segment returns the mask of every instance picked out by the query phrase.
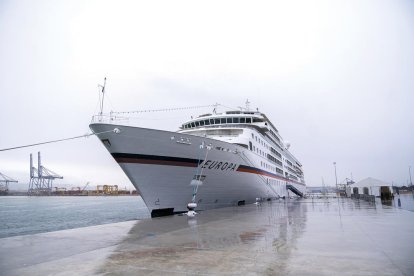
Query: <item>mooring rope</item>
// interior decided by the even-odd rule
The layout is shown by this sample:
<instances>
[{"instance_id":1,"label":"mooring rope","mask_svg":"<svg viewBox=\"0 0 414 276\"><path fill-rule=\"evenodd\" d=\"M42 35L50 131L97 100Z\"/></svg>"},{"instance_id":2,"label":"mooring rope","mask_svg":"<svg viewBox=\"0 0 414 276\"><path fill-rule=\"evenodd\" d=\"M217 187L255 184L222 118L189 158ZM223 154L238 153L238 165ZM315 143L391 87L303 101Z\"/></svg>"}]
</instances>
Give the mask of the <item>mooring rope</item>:
<instances>
[{"instance_id":1,"label":"mooring rope","mask_svg":"<svg viewBox=\"0 0 414 276\"><path fill-rule=\"evenodd\" d=\"M233 109L233 108L222 105L218 103L212 105L196 106L183 107L158 109L148 110L126 111L118 111L120 112L111 111L110 114L130 114L137 113L158 112L174 111L181 110L197 109L211 107L217 108L219 106L225 107L226 108ZM60 142L70 140L81 138L86 138L90 136L115 131L113 130L109 130L111 131L107 131L98 133L90 133L83 135L66 138L55 140L20 146L12 147L8 148L0 149L0 152L5 151L13 150L23 148L30 147L47 144Z\"/></svg>"},{"instance_id":2,"label":"mooring rope","mask_svg":"<svg viewBox=\"0 0 414 276\"><path fill-rule=\"evenodd\" d=\"M29 147L41 145L46 144L55 143L70 140L81 138L86 138L93 135L97 135L110 132L115 132L115 130L108 130L110 131L105 131L97 133L88 133L83 135L66 138L55 140L48 141L42 142L37 143L33 144L26 145L13 147L8 148L0 149L0 153L2 151L7 151L12 150Z\"/></svg>"}]
</instances>

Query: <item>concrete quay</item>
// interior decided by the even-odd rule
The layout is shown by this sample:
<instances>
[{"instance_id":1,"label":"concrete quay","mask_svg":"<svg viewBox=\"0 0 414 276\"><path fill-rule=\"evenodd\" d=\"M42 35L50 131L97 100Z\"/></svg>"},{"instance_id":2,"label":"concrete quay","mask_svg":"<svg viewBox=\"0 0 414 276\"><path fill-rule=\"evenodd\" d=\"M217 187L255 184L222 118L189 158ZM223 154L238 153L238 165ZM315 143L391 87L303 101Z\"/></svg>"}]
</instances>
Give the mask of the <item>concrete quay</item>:
<instances>
[{"instance_id":1,"label":"concrete quay","mask_svg":"<svg viewBox=\"0 0 414 276\"><path fill-rule=\"evenodd\" d=\"M24 236L13 237L0 239L0 275L306 275L414 275L414 212L358 200L330 198L326 199L290 199L263 203L259 206L251 205L211 210L199 213L194 219L186 216L174 216L110 224Z\"/></svg>"}]
</instances>

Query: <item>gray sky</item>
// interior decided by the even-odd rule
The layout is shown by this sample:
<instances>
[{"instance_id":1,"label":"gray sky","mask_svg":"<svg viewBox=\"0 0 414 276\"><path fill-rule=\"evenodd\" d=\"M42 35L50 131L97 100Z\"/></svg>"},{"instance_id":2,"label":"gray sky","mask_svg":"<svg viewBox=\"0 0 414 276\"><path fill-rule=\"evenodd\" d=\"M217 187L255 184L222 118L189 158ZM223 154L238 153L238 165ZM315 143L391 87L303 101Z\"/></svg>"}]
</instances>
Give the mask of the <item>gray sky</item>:
<instances>
[{"instance_id":1,"label":"gray sky","mask_svg":"<svg viewBox=\"0 0 414 276\"><path fill-rule=\"evenodd\" d=\"M136 110L211 104L216 102L230 106L241 106L247 98L273 121L284 139L292 142L291 150L304 166L308 186L320 186L322 177L329 186L335 183L333 161L337 161L338 181L353 175L356 181L369 176L400 184L407 184L409 164L414 166L414 1L351 0L337 1L72 1L1 1L0 5L0 119L1 125L0 148L4 148L79 135L87 132L91 116L98 111L98 84L108 77L106 110ZM116 184L129 187L129 181L95 136L90 138L0 153L0 171L20 181L15 187L27 187L29 176L29 154L41 150L45 166L63 175L64 179L56 182L55 186L92 184ZM207 110L194 110L189 112L147 114L134 121L140 125L175 131L183 121Z\"/></svg>"}]
</instances>

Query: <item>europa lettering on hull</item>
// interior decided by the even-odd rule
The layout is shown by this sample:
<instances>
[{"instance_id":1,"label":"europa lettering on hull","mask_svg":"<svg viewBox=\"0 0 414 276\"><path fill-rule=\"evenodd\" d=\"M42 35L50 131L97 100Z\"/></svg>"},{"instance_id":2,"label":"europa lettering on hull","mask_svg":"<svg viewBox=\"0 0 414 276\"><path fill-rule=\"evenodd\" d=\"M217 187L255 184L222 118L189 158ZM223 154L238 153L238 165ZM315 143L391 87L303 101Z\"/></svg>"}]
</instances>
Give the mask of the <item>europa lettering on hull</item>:
<instances>
[{"instance_id":1,"label":"europa lettering on hull","mask_svg":"<svg viewBox=\"0 0 414 276\"><path fill-rule=\"evenodd\" d=\"M201 165L202 168L214 169L219 170L226 171L231 170L229 171L234 171L237 169L238 165L239 164L234 164L230 162L219 161L205 160Z\"/></svg>"}]
</instances>

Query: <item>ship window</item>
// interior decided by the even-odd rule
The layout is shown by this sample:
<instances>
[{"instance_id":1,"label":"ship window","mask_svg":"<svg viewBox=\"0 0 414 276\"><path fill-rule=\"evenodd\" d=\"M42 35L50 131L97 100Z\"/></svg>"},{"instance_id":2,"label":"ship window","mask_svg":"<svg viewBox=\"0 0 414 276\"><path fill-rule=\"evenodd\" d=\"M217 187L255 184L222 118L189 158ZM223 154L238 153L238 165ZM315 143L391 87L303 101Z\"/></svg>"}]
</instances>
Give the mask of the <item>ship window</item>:
<instances>
[{"instance_id":1,"label":"ship window","mask_svg":"<svg viewBox=\"0 0 414 276\"><path fill-rule=\"evenodd\" d=\"M220 124L220 119L214 119L214 123L216 124Z\"/></svg>"},{"instance_id":2,"label":"ship window","mask_svg":"<svg viewBox=\"0 0 414 276\"><path fill-rule=\"evenodd\" d=\"M239 123L239 118L233 118L233 122L235 123Z\"/></svg>"},{"instance_id":3,"label":"ship window","mask_svg":"<svg viewBox=\"0 0 414 276\"><path fill-rule=\"evenodd\" d=\"M210 119L210 124L214 124L214 119Z\"/></svg>"},{"instance_id":4,"label":"ship window","mask_svg":"<svg viewBox=\"0 0 414 276\"><path fill-rule=\"evenodd\" d=\"M191 127L195 127L195 123L193 121L191 124Z\"/></svg>"},{"instance_id":5,"label":"ship window","mask_svg":"<svg viewBox=\"0 0 414 276\"><path fill-rule=\"evenodd\" d=\"M199 121L196 121L195 124L196 127L200 126L199 125Z\"/></svg>"},{"instance_id":6,"label":"ship window","mask_svg":"<svg viewBox=\"0 0 414 276\"><path fill-rule=\"evenodd\" d=\"M204 126L204 121L200 121L200 126Z\"/></svg>"},{"instance_id":7,"label":"ship window","mask_svg":"<svg viewBox=\"0 0 414 276\"><path fill-rule=\"evenodd\" d=\"M246 122L246 118L240 118L240 123L245 123Z\"/></svg>"},{"instance_id":8,"label":"ship window","mask_svg":"<svg viewBox=\"0 0 414 276\"><path fill-rule=\"evenodd\" d=\"M254 140L254 134L252 133L251 135Z\"/></svg>"},{"instance_id":9,"label":"ship window","mask_svg":"<svg viewBox=\"0 0 414 276\"><path fill-rule=\"evenodd\" d=\"M251 118L246 118L246 123L251 123Z\"/></svg>"},{"instance_id":10,"label":"ship window","mask_svg":"<svg viewBox=\"0 0 414 276\"><path fill-rule=\"evenodd\" d=\"M233 123L232 118L227 118L227 123L232 123L232 121Z\"/></svg>"},{"instance_id":11,"label":"ship window","mask_svg":"<svg viewBox=\"0 0 414 276\"><path fill-rule=\"evenodd\" d=\"M226 118L221 118L220 121L221 119L221 124L226 124Z\"/></svg>"},{"instance_id":12,"label":"ship window","mask_svg":"<svg viewBox=\"0 0 414 276\"><path fill-rule=\"evenodd\" d=\"M252 143L253 142L249 141L249 149L252 150Z\"/></svg>"},{"instance_id":13,"label":"ship window","mask_svg":"<svg viewBox=\"0 0 414 276\"><path fill-rule=\"evenodd\" d=\"M210 125L210 124L209 120L205 120L204 123L204 125Z\"/></svg>"}]
</instances>

